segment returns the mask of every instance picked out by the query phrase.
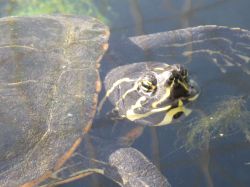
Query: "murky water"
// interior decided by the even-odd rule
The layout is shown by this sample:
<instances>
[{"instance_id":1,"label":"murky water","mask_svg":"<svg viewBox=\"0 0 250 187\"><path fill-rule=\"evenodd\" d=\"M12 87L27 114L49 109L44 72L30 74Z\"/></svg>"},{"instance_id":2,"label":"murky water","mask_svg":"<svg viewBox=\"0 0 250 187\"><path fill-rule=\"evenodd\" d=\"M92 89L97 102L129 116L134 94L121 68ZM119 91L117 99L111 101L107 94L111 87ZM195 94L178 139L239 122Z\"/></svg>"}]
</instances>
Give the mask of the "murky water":
<instances>
[{"instance_id":1,"label":"murky water","mask_svg":"<svg viewBox=\"0 0 250 187\"><path fill-rule=\"evenodd\" d=\"M192 186L210 186L247 187L250 183L250 126L249 122L250 116L250 103L249 99L250 89L250 75L245 72L250 70L250 53L248 44L248 50L242 51L248 62L242 61L243 65L229 67L225 72L215 65L211 65L212 61L208 58L202 58L207 54L195 56L186 65L201 88L201 94L198 100L193 106L194 114L179 123L167 126L154 128L145 128L143 134L134 142L133 146L142 152L155 164L168 179L173 187ZM111 28L110 51L112 58L108 57L103 60L101 75L103 76L112 68L123 64L147 60L165 61L165 57L161 58L155 54L148 55L134 53L122 45L122 41L128 37L158 32L162 32L194 26L203 25L221 25L231 27L239 27L250 31L250 0L138 0L130 0L124 1L110 0L90 1L78 0L73 3L69 1L46 1L42 4L35 1L17 0L11 1L3 0L0 4L0 16L15 15L30 15L52 13L69 13L81 15L85 14L95 16L107 23ZM104 177L95 175L94 177L87 177L69 184L61 185L65 187L70 186L118 186Z\"/></svg>"}]
</instances>

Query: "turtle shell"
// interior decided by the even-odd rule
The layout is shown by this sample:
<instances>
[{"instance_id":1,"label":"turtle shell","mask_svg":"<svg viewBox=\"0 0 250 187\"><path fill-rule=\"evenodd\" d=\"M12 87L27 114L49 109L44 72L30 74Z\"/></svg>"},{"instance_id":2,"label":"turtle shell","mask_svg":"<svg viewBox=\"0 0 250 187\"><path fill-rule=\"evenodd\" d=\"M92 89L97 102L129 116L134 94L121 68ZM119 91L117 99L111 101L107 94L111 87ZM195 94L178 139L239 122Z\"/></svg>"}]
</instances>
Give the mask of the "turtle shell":
<instances>
[{"instance_id":1,"label":"turtle shell","mask_svg":"<svg viewBox=\"0 0 250 187\"><path fill-rule=\"evenodd\" d=\"M8 17L0 19L0 143L0 182L1 186L32 186L50 175L62 166L65 161L70 157L72 153L81 141L82 137L90 129L95 112L97 101L97 95L100 89L100 83L98 69L100 60L107 49L108 45L109 32L108 27L93 18L87 17L61 16L39 16L37 17Z\"/></svg>"}]
</instances>

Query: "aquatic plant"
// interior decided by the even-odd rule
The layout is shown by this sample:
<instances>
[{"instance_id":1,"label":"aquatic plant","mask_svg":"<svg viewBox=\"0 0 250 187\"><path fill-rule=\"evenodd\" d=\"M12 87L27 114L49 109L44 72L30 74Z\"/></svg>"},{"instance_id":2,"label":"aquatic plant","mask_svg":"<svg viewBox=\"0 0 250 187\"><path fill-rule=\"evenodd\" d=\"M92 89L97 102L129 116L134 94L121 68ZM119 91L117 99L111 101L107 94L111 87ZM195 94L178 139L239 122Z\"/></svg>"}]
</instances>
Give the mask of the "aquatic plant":
<instances>
[{"instance_id":1,"label":"aquatic plant","mask_svg":"<svg viewBox=\"0 0 250 187\"><path fill-rule=\"evenodd\" d=\"M5 12L2 16L11 15L19 16L24 15L31 15L52 14L68 14L83 15L87 15L96 17L104 22L108 22L96 6L94 2L94 0L73 0L75 1L69 0L42 0L44 1L36 0L12 0L5 3L1 3L4 8Z\"/></svg>"},{"instance_id":2,"label":"aquatic plant","mask_svg":"<svg viewBox=\"0 0 250 187\"><path fill-rule=\"evenodd\" d=\"M208 114L200 114L199 119L195 120L189 124L187 128L181 130L182 137L181 138L184 143L185 143L185 147L189 150L196 149L201 149L208 144L212 140L221 137L230 135L240 131L244 133L247 140L250 141L250 111L247 109L246 104L247 101L242 97L232 97L226 99L217 105L212 113Z\"/></svg>"}]
</instances>

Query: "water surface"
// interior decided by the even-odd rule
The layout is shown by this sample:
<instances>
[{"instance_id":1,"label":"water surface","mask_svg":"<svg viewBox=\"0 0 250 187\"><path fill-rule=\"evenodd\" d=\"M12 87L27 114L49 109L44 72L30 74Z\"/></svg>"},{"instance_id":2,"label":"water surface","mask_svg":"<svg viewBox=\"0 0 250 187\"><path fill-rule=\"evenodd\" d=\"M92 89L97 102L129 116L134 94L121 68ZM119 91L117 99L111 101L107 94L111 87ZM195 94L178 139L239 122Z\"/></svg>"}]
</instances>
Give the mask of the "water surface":
<instances>
[{"instance_id":1,"label":"water surface","mask_svg":"<svg viewBox=\"0 0 250 187\"><path fill-rule=\"evenodd\" d=\"M210 186L247 187L250 183L250 143L246 133L250 126L247 113L250 109L249 101L246 96L250 94L250 76L246 74L239 68L232 68L225 73L211 67L208 62L201 58L188 65L191 73L201 85L202 93L194 107L202 113L196 114L178 124L156 128L145 128L143 135L136 140L133 146L145 154L161 171L168 179L173 187ZM46 1L42 4L35 1L30 2L23 0L10 1L5 0L0 3L0 16L17 15L31 15L53 13L68 13L82 15L91 15L97 17L108 24L111 29L110 47L119 45L121 39L133 36L158 32L162 32L194 26L203 25L221 25L231 27L238 27L250 30L250 0L141 0L126 0L122 1L112 0L89 1L79 0L73 2L69 1ZM111 62L104 61L102 65L102 77L113 67L122 64L131 63L141 58L147 60L145 56L141 57L131 54L120 56L115 54ZM89 177L61 186L65 187L70 186L118 186L104 177L95 175L95 177ZM238 118L232 118L232 124L227 125L227 119L233 114L242 115ZM226 115L218 124L213 124L210 120L221 116ZM203 124L210 124L210 128L204 128ZM198 136L191 138L192 131ZM228 111L234 107L235 111ZM223 115L220 111L226 111ZM207 132L206 137L203 132Z\"/></svg>"}]
</instances>

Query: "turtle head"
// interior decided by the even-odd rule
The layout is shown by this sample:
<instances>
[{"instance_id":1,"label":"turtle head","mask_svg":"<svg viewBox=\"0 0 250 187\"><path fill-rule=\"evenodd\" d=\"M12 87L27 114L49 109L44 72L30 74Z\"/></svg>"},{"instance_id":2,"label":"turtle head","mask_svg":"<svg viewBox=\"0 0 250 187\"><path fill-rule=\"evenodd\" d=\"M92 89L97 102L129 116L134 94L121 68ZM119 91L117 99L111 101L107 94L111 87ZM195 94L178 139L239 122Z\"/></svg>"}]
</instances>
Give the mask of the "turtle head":
<instances>
[{"instance_id":1,"label":"turtle head","mask_svg":"<svg viewBox=\"0 0 250 187\"><path fill-rule=\"evenodd\" d=\"M189 102L193 101L198 97L199 93L195 82L189 79L188 72L184 67L178 64L170 65L162 63L150 62L142 62L118 67L109 72L105 79L106 96L111 102L120 116L144 125L155 126L166 125L170 123L175 119L179 118L182 114L189 115L191 111L184 106Z\"/></svg>"}]
</instances>

